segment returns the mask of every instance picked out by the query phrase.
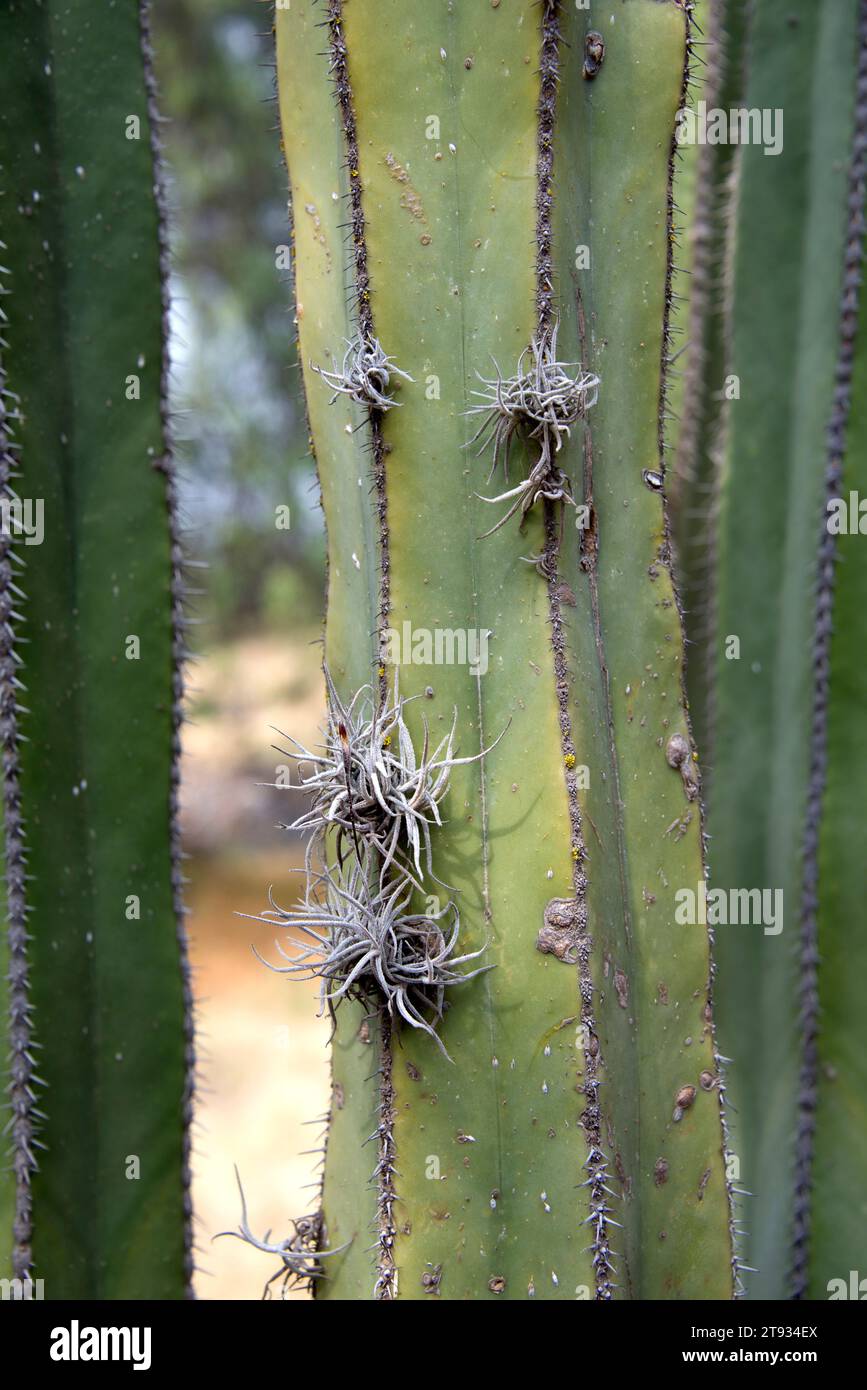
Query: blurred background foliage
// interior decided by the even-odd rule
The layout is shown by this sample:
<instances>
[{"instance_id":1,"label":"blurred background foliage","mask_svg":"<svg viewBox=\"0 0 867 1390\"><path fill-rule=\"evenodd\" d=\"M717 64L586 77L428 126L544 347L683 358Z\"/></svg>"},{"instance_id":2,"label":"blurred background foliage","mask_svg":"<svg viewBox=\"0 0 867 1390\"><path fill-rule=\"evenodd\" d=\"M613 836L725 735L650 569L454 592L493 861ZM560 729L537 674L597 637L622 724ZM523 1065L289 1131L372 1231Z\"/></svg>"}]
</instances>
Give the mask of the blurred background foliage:
<instances>
[{"instance_id":1,"label":"blurred background foliage","mask_svg":"<svg viewBox=\"0 0 867 1390\"><path fill-rule=\"evenodd\" d=\"M289 273L277 269L278 248L289 244L286 177L277 136L270 6L251 0L155 0L153 17L162 110L167 120L161 131L168 167L174 265L173 394L183 476L182 499L192 553L211 567L200 615L217 629L208 638L225 639L257 629L320 621L325 561L321 517L298 386ZM291 507L291 529L276 528L276 507Z\"/></svg>"},{"instance_id":2,"label":"blurred background foliage","mask_svg":"<svg viewBox=\"0 0 867 1390\"><path fill-rule=\"evenodd\" d=\"M320 636L324 601L324 532L297 371L292 287L277 254L289 245L288 186L276 127L271 6L256 0L153 0L153 20L173 254L171 388L180 470L182 517L189 557L206 563L200 595L191 605L194 654L187 678L189 721L184 728L182 806L191 951L196 984L198 1049L202 1066L193 1161L198 1297L256 1299L273 1268L268 1260L237 1240L211 1240L241 1217L233 1165L238 1164L254 1230L286 1234L289 1219L315 1204L311 1121L328 1106L327 1026L318 1016L314 991L294 990L253 956L252 945L274 960L273 931L236 914L261 914L271 884L279 902L292 903L303 853L295 836L280 827L299 813L296 792L270 787L286 758L274 751L275 726L313 743L323 711ZM277 508L291 508L290 529L276 526Z\"/></svg>"}]
</instances>

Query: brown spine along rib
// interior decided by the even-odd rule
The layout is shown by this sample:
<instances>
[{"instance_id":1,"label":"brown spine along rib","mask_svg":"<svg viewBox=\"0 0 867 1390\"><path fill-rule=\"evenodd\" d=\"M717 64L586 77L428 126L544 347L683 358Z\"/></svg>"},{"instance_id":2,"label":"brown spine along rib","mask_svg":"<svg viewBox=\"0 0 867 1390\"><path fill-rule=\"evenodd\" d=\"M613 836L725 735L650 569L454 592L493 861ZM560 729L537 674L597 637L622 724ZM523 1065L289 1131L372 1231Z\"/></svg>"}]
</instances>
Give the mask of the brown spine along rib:
<instances>
[{"instance_id":1,"label":"brown spine along rib","mask_svg":"<svg viewBox=\"0 0 867 1390\"><path fill-rule=\"evenodd\" d=\"M362 340L368 347L376 342L368 266L357 129L342 20L343 0L327 0L326 8L332 73L344 136L349 177L349 199L358 328ZM395 1228L393 1210L396 1198L396 1180L392 1072L392 1033L390 1019L383 1010L380 1020L380 1087L379 1120L377 1131L378 1159L373 1178L377 1189L378 1261L374 1297L386 1302L397 1296L397 1276L394 1261ZM371 407L368 411L372 452L372 467L379 523L380 575L379 647L380 655L379 696L383 703L387 696L387 679L382 653L391 604L390 595L389 543L385 475L385 448L382 411Z\"/></svg>"},{"instance_id":2,"label":"brown spine along rib","mask_svg":"<svg viewBox=\"0 0 867 1390\"><path fill-rule=\"evenodd\" d=\"M796 1144L794 1221L790 1273L791 1297L803 1299L808 1293L811 1225L811 1194L819 1064L819 952L818 933L820 829L827 768L827 736L836 549L836 537L827 530L827 504L820 533L812 665L814 684L810 771L804 835L800 936L800 989L801 1057ZM867 0L861 0L858 16L858 53L852 157L849 172L848 220L840 312L840 341L833 402L826 438L825 504L841 496L846 438L858 324L865 232L865 184L867 180Z\"/></svg>"},{"instance_id":3,"label":"brown spine along rib","mask_svg":"<svg viewBox=\"0 0 867 1390\"><path fill-rule=\"evenodd\" d=\"M14 578L23 561L14 549L10 524L0 526L0 743L2 747L5 832L5 872L7 897L9 1040L9 1084L11 1159L15 1182L12 1269L14 1279L27 1280L31 1273L32 1203L30 1179L36 1167L34 1090L38 1080L34 1068L27 943L26 848L20 795L18 705L20 659L15 649L16 599L22 596ZM0 501L14 502L15 449L10 422L17 415L17 399L9 392L0 360Z\"/></svg>"},{"instance_id":4,"label":"brown spine along rib","mask_svg":"<svg viewBox=\"0 0 867 1390\"><path fill-rule=\"evenodd\" d=\"M332 72L341 118L347 155L357 317L359 333L365 345L372 346L376 340L371 300L356 120L349 77L347 49L342 24L343 0L328 0L327 9ZM383 412L371 407L369 411L374 481L378 510L381 576L380 583L380 652L384 650L383 635L390 613L390 585L389 544L384 461L386 450L383 434ZM381 699L386 696L386 677L383 671L380 677Z\"/></svg>"},{"instance_id":5,"label":"brown spine along rib","mask_svg":"<svg viewBox=\"0 0 867 1390\"><path fill-rule=\"evenodd\" d=\"M677 160L682 155L674 132L670 148L666 228L667 258L660 397L658 416L658 441L660 469L665 479L665 455L668 448L665 439L666 420L672 418L667 403L668 371L673 359L673 332L670 321L673 301L674 248L677 244L673 191ZM730 1147L726 1102L725 1068L729 1059L722 1056L718 1049L713 1018L713 989L716 970L714 955L714 928L708 924L709 969L705 1018L712 1037L724 1161L728 1175ZM692 65L695 60L694 16L692 0L675 0L686 16L686 41L680 109L687 107L692 83ZM667 497L664 490L662 498L664 518L664 539L658 559L669 572L682 631L684 631L684 615L672 558L671 536ZM740 1263L736 1250L737 1227L734 1218L735 1188L727 1175L725 1183L728 1200L731 1261L734 1297L744 1294ZM695 748L685 683L685 672L681 673L681 694L693 753ZM703 792L700 798L702 860L704 865L707 838L704 827L705 802ZM710 309L710 299L700 291L702 312Z\"/></svg>"},{"instance_id":6,"label":"brown spine along rib","mask_svg":"<svg viewBox=\"0 0 867 1390\"><path fill-rule=\"evenodd\" d=\"M594 1047L586 1046L582 1090L586 1103L580 1119L590 1148L585 1165L589 1176L582 1185L589 1189L589 1214L585 1223L592 1226L591 1241L597 1300L609 1301L613 1296L613 1267L609 1243L607 1162L602 1146L599 1095L599 1058L590 967L592 940L586 930L586 881L582 867L585 855L575 767L575 752L569 709L571 679L566 660L561 604L561 581L558 573L562 520L555 502L544 501L545 546L540 568L547 584L556 691L569 811L574 894L582 933L578 956L581 1020ZM536 298L537 332L540 339L554 327L552 232L554 130L559 79L560 0L544 0L540 68L541 86L538 113L536 224Z\"/></svg>"},{"instance_id":7,"label":"brown spine along rib","mask_svg":"<svg viewBox=\"0 0 867 1390\"><path fill-rule=\"evenodd\" d=\"M183 722L184 664L186 660L184 598L188 591L184 576L185 561L178 527L173 432L170 411L170 312L169 291L171 259L168 231L168 213L158 128L160 120L150 23L150 0L143 0L139 7L141 40L154 178L154 194L157 208L162 319L162 352L160 390L160 406L164 453L155 465L163 473L170 543L172 623L172 766L169 796L171 876L184 1009L184 1087L181 1100L183 1132L182 1147L182 1176L184 1219L184 1263L187 1298L193 1298L193 1264L191 1138L196 1065L193 991L185 920L183 858L179 826L181 731Z\"/></svg>"}]
</instances>

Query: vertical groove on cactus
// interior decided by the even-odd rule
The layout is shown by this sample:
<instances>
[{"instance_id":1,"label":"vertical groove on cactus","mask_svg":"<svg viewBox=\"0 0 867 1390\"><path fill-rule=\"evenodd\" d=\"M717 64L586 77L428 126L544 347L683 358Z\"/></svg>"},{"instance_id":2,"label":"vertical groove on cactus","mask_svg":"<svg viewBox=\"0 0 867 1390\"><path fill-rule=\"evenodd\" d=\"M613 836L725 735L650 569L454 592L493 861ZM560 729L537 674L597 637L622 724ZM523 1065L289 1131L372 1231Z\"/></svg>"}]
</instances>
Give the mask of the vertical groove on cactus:
<instances>
[{"instance_id":1,"label":"vertical groove on cactus","mask_svg":"<svg viewBox=\"0 0 867 1390\"><path fill-rule=\"evenodd\" d=\"M553 201L554 134L559 76L560 16L560 0L543 0L541 48L539 69L540 77L540 94L538 108L536 222L537 328L540 339L552 327L554 293L551 212Z\"/></svg>"},{"instance_id":2,"label":"vertical groove on cactus","mask_svg":"<svg viewBox=\"0 0 867 1390\"><path fill-rule=\"evenodd\" d=\"M683 414L666 492L671 511L679 586L689 639L686 673L691 725L703 760L702 803L708 803L714 760L714 686L711 653L715 630L717 520L727 424L732 404L724 395L724 379L731 362L731 323L722 305L731 292L736 190L742 146L701 144L697 148L695 200L692 219L693 257L689 282L689 304L683 390ZM747 36L752 10L748 0L713 0L707 7L707 73L701 95L708 110L737 108L742 96Z\"/></svg>"},{"instance_id":3,"label":"vertical groove on cactus","mask_svg":"<svg viewBox=\"0 0 867 1390\"><path fill-rule=\"evenodd\" d=\"M327 19L331 60L330 65L342 123L349 177L349 198L353 252L354 289L360 344L371 354L380 347L376 336L371 300L357 130L348 65L347 49L343 28L343 0L327 0ZM379 610L380 652L390 609L389 546L385 472L385 446L382 427L382 410L372 402L367 409L371 441L373 477L377 502L380 576ZM380 698L384 700L387 693L387 676L381 659L380 676Z\"/></svg>"},{"instance_id":4,"label":"vertical groove on cactus","mask_svg":"<svg viewBox=\"0 0 867 1390\"><path fill-rule=\"evenodd\" d=\"M36 1084L28 954L25 829L21 801L19 753L18 694L23 688L18 674L21 662L16 650L16 596L21 596L16 580L23 562L14 547L12 517L4 512L0 529L0 744L2 760L5 837L5 866L8 974L6 984L6 1001L9 1023L9 1094L12 1179L14 1183L14 1209L12 1215L12 1277L24 1280L30 1276L32 1259L31 1240L32 1208L31 1175L36 1166L35 1153L37 1129L34 1096ZM0 503L14 505L15 447L11 422L17 410L7 408L14 400L8 389L1 355L5 342L0 341Z\"/></svg>"},{"instance_id":5,"label":"vertical groove on cactus","mask_svg":"<svg viewBox=\"0 0 867 1390\"><path fill-rule=\"evenodd\" d=\"M358 341L353 272L355 253L351 191L341 108L334 96L334 75L325 6L308 0L290 14L277 11L276 40L283 147L290 182L295 320L309 427L326 524L327 562L327 621L325 633L325 664L345 704L369 681L380 651L379 497L371 485L368 405L341 391L332 405L315 366L333 360L336 343ZM347 999L336 1014L330 1050L332 1079L321 1200L329 1223L322 1242L347 1246L339 1261L339 1274L368 1296L379 1276L379 1130L382 1118L381 1028L361 1003ZM367 1186L354 1187L338 1179L342 1164L375 1172ZM377 1148L376 1160L365 1165L370 1148L358 1146L367 1137ZM332 1280L316 1281L314 1295L324 1296Z\"/></svg>"},{"instance_id":6,"label":"vertical groove on cactus","mask_svg":"<svg viewBox=\"0 0 867 1390\"><path fill-rule=\"evenodd\" d=\"M681 642L666 520L661 502L663 445L667 446L669 415L663 380L671 348L666 342L671 291L673 114L682 103L687 72L683 48L694 57L688 6L624 6L612 27L597 19L603 32L569 33L570 73L562 88L567 149L559 266L573 260L580 358L602 378L599 402L585 428L584 501L591 507L578 548L581 604L591 616L595 661L575 619L573 641L582 681L573 701L580 728L592 720L607 732L606 786L591 787L588 879L589 916L602 969L594 977L604 1068L605 1130L614 1121L614 1170L624 1191L621 1284L627 1297L680 1286L684 1259L672 1259L670 1216L673 1205L710 1222L729 1225L720 1118L723 1083L713 1040L708 951L694 958L677 985L685 1018L696 1007L698 1038L690 1032L679 1055L670 1031L670 977L684 944L684 927L673 929L676 888L703 879L697 772L684 727L680 658L661 675L667 645ZM647 125L656 100L671 102L672 121L661 143L637 156L652 172L646 184L605 154L635 136L640 118L625 119L619 104L640 90ZM704 1053L695 1088L708 1117L686 1145L679 1095L692 1092L678 1085L697 1040ZM674 796L658 832L646 818L669 792L653 765L659 755L680 773L680 808ZM624 289L633 270L644 281L648 314L659 306L664 333L637 311ZM731 1297L731 1226L719 1249L720 1270L711 1297ZM651 1052L665 1064L673 1086L651 1095L643 1069ZM643 604L641 656L624 629L623 603ZM662 38L681 28L678 67ZM596 668L600 692L591 699L586 676ZM634 1078L637 1119L629 1112L629 1079ZM585 59L585 82L574 82L580 53ZM577 113L568 110L577 89L583 89ZM638 782L653 794L642 806ZM648 64L646 86L634 70ZM641 486L642 473L655 502Z\"/></svg>"},{"instance_id":7,"label":"vertical groove on cactus","mask_svg":"<svg viewBox=\"0 0 867 1390\"><path fill-rule=\"evenodd\" d=\"M744 1294L736 1215L737 1191L730 1175L731 1146L727 1102L727 1067L730 1060L720 1050L714 1011L716 968L716 939L713 925L708 924L707 1026L713 1052L725 1174L724 1180L728 1212L733 1296L740 1299ZM675 131L671 138L667 202L667 261L663 342L660 372L660 401L658 419L658 436L660 468L663 479L667 479L666 443L670 370L674 356L672 319L676 236L674 195L676 167L680 152ZM710 196L705 190L694 213L699 229L698 265L692 267L699 280L698 303L705 306L712 291L709 280L714 271L713 248L708 247L706 238ZM667 488L664 497L664 550L682 630L686 632L686 615L680 583L682 572L674 563L672 509ZM694 9L689 0L684 4L686 38L680 111L685 110L690 99L696 46ZM688 747L683 751L687 767L696 755L696 734L689 690L689 661L687 657L679 678L689 733ZM699 812L703 874L707 878L706 849L706 776L703 763L701 781L696 780L693 791ZM687 473L694 472L699 444L698 431L687 425ZM717 8L711 4L710 46L716 56L721 38ZM710 103L722 100L722 84L717 72L711 76L705 99ZM704 365L703 343L696 344L696 358L700 367ZM669 760L674 766L685 767L668 745ZM672 481L676 487L680 480L676 462ZM695 389L693 381L688 377L686 392ZM705 700L700 701L701 715L707 714ZM705 170L704 184L709 183L709 172ZM685 526L696 523L691 515ZM698 680L707 679L703 669ZM712 527L705 538L710 542ZM706 723L701 732L708 735ZM682 444L678 435L678 452Z\"/></svg>"},{"instance_id":8,"label":"vertical groove on cactus","mask_svg":"<svg viewBox=\"0 0 867 1390\"><path fill-rule=\"evenodd\" d=\"M329 1100L324 1114L309 1123L322 1125L319 1135L321 1143L315 1210L321 1215L324 1209L326 1168L331 1130L335 1107L335 1094L340 1086L335 1073L334 1048L329 1046L327 1056L329 1083ZM302 386L300 404L303 409L309 456L313 465L325 538L325 575L326 603L329 586L329 527L323 504L322 483L307 394ZM288 274L280 277L288 285L290 296L295 308L295 347L300 375L303 357L296 287L296 224L294 200L290 193L286 209L293 267ZM274 37L274 99L279 105L280 95L277 82L277 52L276 25L272 22ZM290 186L290 173L284 140L280 140L280 149L287 186ZM317 1249L321 1249L327 1238L321 1219L317 1227ZM309 1283L310 1296L315 1298L317 1279L312 1279ZM317 130L317 138L325 139L325 133ZM327 665L323 657L323 668Z\"/></svg>"},{"instance_id":9,"label":"vertical groove on cactus","mask_svg":"<svg viewBox=\"0 0 867 1390\"><path fill-rule=\"evenodd\" d=\"M569 702L572 677L568 667L561 601L560 549L565 503L544 499L544 550L541 571L546 580L559 726L568 806L575 915L580 926L576 956L580 1022L590 1038L598 1039L590 964L592 940L587 932L586 879L583 868L586 853L574 770L577 762ZM560 78L561 0L545 0L541 41L536 210L536 282L537 337L542 343L555 325L552 211L557 94ZM607 1301L613 1297L615 1269L611 1260L609 1213L608 1160L603 1142L600 1102L600 1068L602 1061L598 1046L586 1049L584 1076L581 1088L585 1104L579 1120L587 1142L586 1177L578 1186L588 1190L587 1206L596 1300Z\"/></svg>"},{"instance_id":10,"label":"vertical groove on cactus","mask_svg":"<svg viewBox=\"0 0 867 1390\"><path fill-rule=\"evenodd\" d=\"M797 1300L808 1296L814 1177L813 1170L820 1059L819 924L820 845L828 763L828 723L831 687L831 648L834 623L834 598L837 537L828 524L831 503L842 498L848 422L850 413L865 250L865 194L867 183L867 0L860 0L857 29L858 51L855 110L848 187L848 223L845 241L839 328L839 352L834 381L833 401L826 436L825 495L820 527L812 655L813 701L810 734L810 759L803 845L802 886L799 929L800 949L800 1004L801 1052L795 1148L794 1201L790 1279L790 1295Z\"/></svg>"},{"instance_id":11,"label":"vertical groove on cactus","mask_svg":"<svg viewBox=\"0 0 867 1390\"><path fill-rule=\"evenodd\" d=\"M184 1089L181 1102L183 1121L182 1162L184 1266L187 1298L192 1298L194 1262L191 1152L196 1064L194 997L185 919L183 853L179 825L181 778L182 730L184 719L184 669L186 658L184 599L187 589L184 573L185 560L179 527L173 426L170 408L170 292L171 254L168 228L169 222L161 141L159 137L160 115L151 28L151 0L140 0L139 11L144 82L148 111L151 155L153 163L160 279L162 347L159 390L164 451L158 465L165 478L166 515L169 534L171 575L170 582L172 617L172 751L169 796L171 878L184 1012Z\"/></svg>"},{"instance_id":12,"label":"vertical groove on cactus","mask_svg":"<svg viewBox=\"0 0 867 1390\"><path fill-rule=\"evenodd\" d=\"M328 0L327 9L331 71L337 98L349 175L349 195L356 309L359 337L362 347L373 353L378 348L371 299L357 129L344 33L342 0ZM379 1112L377 1130L378 1157L373 1179L376 1186L377 1266L374 1297L385 1302L396 1296L394 1203L396 1178L392 1070L392 1024L384 1010L379 1023ZM384 658L384 636L391 606L388 521L385 475L385 445L382 426L383 411L372 402L367 409L378 522L379 572L378 640L379 658L379 701L383 705L387 697L387 675Z\"/></svg>"},{"instance_id":13,"label":"vertical groove on cactus","mask_svg":"<svg viewBox=\"0 0 867 1390\"><path fill-rule=\"evenodd\" d=\"M768 139L739 144L734 166L722 305L710 306L724 320L708 330L720 347L709 362L702 394L723 391L724 448L719 464L719 506L715 510L713 762L708 808L712 889L723 910L715 935L716 1007L720 1047L734 1059L728 1071L732 1140L739 1165L736 1195L755 1194L747 1217L738 1216L738 1246L751 1298L783 1297L791 1291L793 1217L802 1201L794 1141L811 1099L809 1052L803 1054L802 999L812 992L809 943L801 963L796 940L804 885L804 847L814 713L817 532L825 502L828 431L840 353L839 291L849 219L847 187L855 118L858 0L822 6L795 0L787 12L764 0L751 6L743 37L744 75L735 105L774 116L776 156ZM738 915L736 895L761 904ZM823 999L823 1034L834 1003ZM841 1116L846 1085L836 1087ZM813 1192L814 1230L820 1193ZM785 111L784 146L779 115Z\"/></svg>"},{"instance_id":14,"label":"vertical groove on cactus","mask_svg":"<svg viewBox=\"0 0 867 1390\"><path fill-rule=\"evenodd\" d=\"M397 1199L396 1186L396 1151L394 1133L393 1044L393 1027L387 1012L383 1010L380 1023L380 1112L377 1132L378 1154L374 1177L377 1193L378 1233L377 1273L373 1295L379 1301L389 1301L397 1297L397 1272L394 1258L395 1228L394 1204Z\"/></svg>"}]
</instances>

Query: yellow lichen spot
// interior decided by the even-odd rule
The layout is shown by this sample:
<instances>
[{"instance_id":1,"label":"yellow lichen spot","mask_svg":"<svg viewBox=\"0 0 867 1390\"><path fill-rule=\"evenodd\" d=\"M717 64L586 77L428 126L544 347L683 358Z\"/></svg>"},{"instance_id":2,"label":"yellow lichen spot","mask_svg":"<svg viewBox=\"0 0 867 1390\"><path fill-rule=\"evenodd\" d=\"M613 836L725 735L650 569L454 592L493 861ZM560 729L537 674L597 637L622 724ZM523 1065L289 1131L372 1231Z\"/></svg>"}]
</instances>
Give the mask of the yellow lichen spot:
<instances>
[{"instance_id":1,"label":"yellow lichen spot","mask_svg":"<svg viewBox=\"0 0 867 1390\"><path fill-rule=\"evenodd\" d=\"M580 851L578 847L573 847L571 851L571 856L573 861L577 862L580 857Z\"/></svg>"},{"instance_id":2,"label":"yellow lichen spot","mask_svg":"<svg viewBox=\"0 0 867 1390\"><path fill-rule=\"evenodd\" d=\"M386 735L383 739L383 747L387 747L390 746L392 740L390 735Z\"/></svg>"},{"instance_id":3,"label":"yellow lichen spot","mask_svg":"<svg viewBox=\"0 0 867 1390\"><path fill-rule=\"evenodd\" d=\"M570 753L565 756L564 761L566 767L570 769L574 768L576 761L575 755Z\"/></svg>"}]
</instances>

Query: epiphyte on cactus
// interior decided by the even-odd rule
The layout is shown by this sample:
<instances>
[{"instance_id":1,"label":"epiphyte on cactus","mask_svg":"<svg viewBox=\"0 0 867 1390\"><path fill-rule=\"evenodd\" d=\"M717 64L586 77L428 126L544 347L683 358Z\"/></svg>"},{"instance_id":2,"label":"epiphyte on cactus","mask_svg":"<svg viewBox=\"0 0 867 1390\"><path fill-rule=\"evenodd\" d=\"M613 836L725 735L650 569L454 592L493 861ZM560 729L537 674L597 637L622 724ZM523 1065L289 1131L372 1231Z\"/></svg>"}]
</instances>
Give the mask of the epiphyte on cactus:
<instances>
[{"instance_id":1,"label":"epiphyte on cactus","mask_svg":"<svg viewBox=\"0 0 867 1390\"><path fill-rule=\"evenodd\" d=\"M490 380L478 375L484 389L473 393L481 399L467 413L484 417L469 445L479 443L478 456L492 446L493 456L489 483L501 458L507 483L510 447L516 435L539 444L539 456L522 483L494 498L479 499L493 504L511 500L512 505L488 535L499 529L520 509L522 521L538 500L563 501L575 505L570 481L554 460L574 427L596 401L599 377L582 370L579 363L559 361L557 350L558 323L540 330L520 355L514 376L503 378L495 360L496 377Z\"/></svg>"},{"instance_id":2,"label":"epiphyte on cactus","mask_svg":"<svg viewBox=\"0 0 867 1390\"><path fill-rule=\"evenodd\" d=\"M333 391L332 404L343 394L358 404L379 411L387 411L397 403L390 394L393 375L411 383L413 378L401 370L385 352L378 340L358 333L347 345L340 371L328 371L311 363L312 369L317 372Z\"/></svg>"},{"instance_id":3,"label":"epiphyte on cactus","mask_svg":"<svg viewBox=\"0 0 867 1390\"><path fill-rule=\"evenodd\" d=\"M434 1028L443 1017L446 988L469 981L493 966L483 965L467 972L458 968L483 956L486 947L456 955L461 926L458 909L452 900L440 907L435 899L426 912L411 911L412 884L406 875L372 886L368 858L338 871L329 867L308 880L304 903L286 910L274 903L257 920L296 929L303 937L290 956L279 944L277 948L286 965L268 965L271 969L303 980L321 979L321 1003L332 1015L343 998L356 998L369 1007L381 1008L434 1038L444 1055L448 1055ZM425 1013L432 1013L433 1024L426 1019ZM439 923L450 918L446 930Z\"/></svg>"},{"instance_id":4,"label":"epiphyte on cactus","mask_svg":"<svg viewBox=\"0 0 867 1390\"><path fill-rule=\"evenodd\" d=\"M312 806L289 827L311 833L307 856L329 830L335 831L338 862L351 844L360 860L368 848L379 856L380 883L395 868L421 889L423 848L427 873L434 879L430 827L443 824L438 806L448 791L451 768L479 761L491 748L464 759L454 755L457 712L448 733L432 749L426 722L422 749L417 753L403 714L408 701L400 696L397 670L392 691L381 705L372 686L362 686L346 704L341 701L326 666L325 671L328 699L325 741L313 752L286 735L294 749L280 750L300 764L309 764L312 770L301 778L301 785L312 796Z\"/></svg>"},{"instance_id":5,"label":"epiphyte on cactus","mask_svg":"<svg viewBox=\"0 0 867 1390\"><path fill-rule=\"evenodd\" d=\"M271 1297L271 1285L282 1276L283 1284L282 1297L291 1286L306 1285L311 1286L326 1274L320 1261L347 1249L349 1242L332 1250L323 1248L324 1232L322 1214L317 1212L307 1216L291 1219L293 1234L278 1242L272 1242L270 1229L260 1238L255 1236L250 1228L245 1196L239 1173L236 1165L235 1173L240 1195L242 1213L238 1231L218 1232L214 1239L230 1236L241 1240L262 1252L278 1256L282 1263L266 1282L263 1291L263 1301Z\"/></svg>"},{"instance_id":6,"label":"epiphyte on cactus","mask_svg":"<svg viewBox=\"0 0 867 1390\"><path fill-rule=\"evenodd\" d=\"M386 688L382 701L371 685L362 686L346 703L341 700L326 665L327 713L324 742L317 753L290 739L297 751L281 749L300 764L309 763L313 770L300 783L312 796L312 806L290 827L308 833L305 899L300 906L285 910L270 897L271 907L255 920L293 925L305 936L293 956L278 948L287 965L270 967L300 979L320 978L322 1004L332 1015L342 998L355 998L430 1034L447 1057L434 1025L443 1017L446 987L471 980L490 966L463 972L457 968L478 959L486 948L456 956L461 920L453 900L441 907L437 898L422 913L410 910L413 890L423 891L424 872L435 881L430 829L443 825L439 807L448 790L452 767L478 762L490 749L464 759L454 757L455 713L449 730L432 750L426 720L421 751L417 752L403 714L408 701L400 696L397 670L391 692ZM329 863L329 836L333 836L336 864ZM313 868L314 851L318 851L322 869ZM447 932L438 924L450 916Z\"/></svg>"}]
</instances>

